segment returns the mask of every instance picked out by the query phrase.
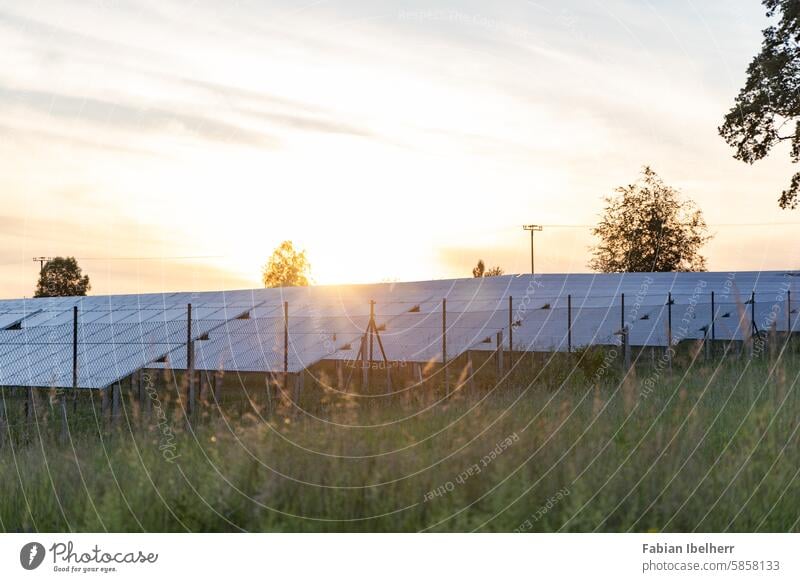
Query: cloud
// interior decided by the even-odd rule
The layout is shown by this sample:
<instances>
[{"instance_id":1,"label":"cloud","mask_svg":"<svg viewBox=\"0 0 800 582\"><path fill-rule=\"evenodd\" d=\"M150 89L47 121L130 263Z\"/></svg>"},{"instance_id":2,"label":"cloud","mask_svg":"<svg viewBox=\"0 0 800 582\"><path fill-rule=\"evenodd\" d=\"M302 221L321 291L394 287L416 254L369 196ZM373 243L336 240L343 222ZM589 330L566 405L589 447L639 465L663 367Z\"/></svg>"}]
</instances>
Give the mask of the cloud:
<instances>
[{"instance_id":1,"label":"cloud","mask_svg":"<svg viewBox=\"0 0 800 582\"><path fill-rule=\"evenodd\" d=\"M301 101L255 90L186 78L178 78L177 81L186 86L204 90L215 96L220 97L228 101L227 105L241 114L291 130L297 130L375 138L380 137L368 129L344 122L332 120L335 115L333 111ZM236 107L243 101L251 105L246 107ZM254 105L266 105L270 110L260 109Z\"/></svg>"},{"instance_id":2,"label":"cloud","mask_svg":"<svg viewBox=\"0 0 800 582\"><path fill-rule=\"evenodd\" d=\"M37 140L48 144L59 143L69 147L90 149L98 151L150 156L156 155L154 152L142 149L94 139L88 139L55 131L27 128L23 128L0 124L0 135L16 142L20 140Z\"/></svg>"},{"instance_id":3,"label":"cloud","mask_svg":"<svg viewBox=\"0 0 800 582\"><path fill-rule=\"evenodd\" d=\"M244 113L289 129L295 129L325 133L350 135L360 137L376 137L376 135L370 131L353 126L348 124L304 116L287 114L245 110Z\"/></svg>"},{"instance_id":4,"label":"cloud","mask_svg":"<svg viewBox=\"0 0 800 582\"><path fill-rule=\"evenodd\" d=\"M68 50L79 51L86 55L96 56L101 55L129 56L141 59L156 60L164 55L141 47L136 47L113 41L102 39L95 36L73 31L69 29L5 11L0 11L0 25L13 32L21 33L30 40L34 40L34 46L49 52L55 51L64 52Z\"/></svg>"},{"instance_id":5,"label":"cloud","mask_svg":"<svg viewBox=\"0 0 800 582\"><path fill-rule=\"evenodd\" d=\"M200 115L180 112L156 107L137 107L107 100L26 89L16 89L0 86L0 103L12 106L16 105L37 113L109 127L140 130L187 133L204 139L232 144L273 147L277 145L277 139L262 133Z\"/></svg>"}]
</instances>

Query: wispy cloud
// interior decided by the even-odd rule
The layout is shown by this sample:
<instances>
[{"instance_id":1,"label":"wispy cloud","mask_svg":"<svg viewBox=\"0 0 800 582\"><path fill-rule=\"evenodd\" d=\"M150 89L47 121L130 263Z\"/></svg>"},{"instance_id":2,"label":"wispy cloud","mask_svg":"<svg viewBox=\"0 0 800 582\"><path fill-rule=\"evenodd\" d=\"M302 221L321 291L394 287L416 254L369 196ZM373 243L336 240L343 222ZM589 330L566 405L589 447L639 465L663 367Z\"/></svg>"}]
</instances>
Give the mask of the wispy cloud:
<instances>
[{"instance_id":1,"label":"wispy cloud","mask_svg":"<svg viewBox=\"0 0 800 582\"><path fill-rule=\"evenodd\" d=\"M226 143L274 147L277 142L276 138L232 124L223 122L201 115L153 107L138 107L113 101L33 90L13 89L0 85L0 104L19 107L41 114L106 127L113 127L143 131L158 131L174 133L186 133L205 139Z\"/></svg>"}]
</instances>

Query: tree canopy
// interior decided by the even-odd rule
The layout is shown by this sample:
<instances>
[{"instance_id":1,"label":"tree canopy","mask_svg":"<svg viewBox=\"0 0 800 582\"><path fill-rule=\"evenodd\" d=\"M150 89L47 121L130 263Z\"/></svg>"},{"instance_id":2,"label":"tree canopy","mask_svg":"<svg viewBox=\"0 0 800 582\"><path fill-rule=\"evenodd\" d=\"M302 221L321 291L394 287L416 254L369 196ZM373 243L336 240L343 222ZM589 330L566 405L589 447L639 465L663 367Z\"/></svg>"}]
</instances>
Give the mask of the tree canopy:
<instances>
[{"instance_id":1,"label":"tree canopy","mask_svg":"<svg viewBox=\"0 0 800 582\"><path fill-rule=\"evenodd\" d=\"M705 260L699 253L701 246L710 239L702 213L691 201L682 199L678 191L666 185L649 166L644 166L640 179L636 183L615 189L616 195L604 198L606 205L600 222L591 232L601 240L592 249L593 257L589 264L590 268L603 272L649 272L702 271L706 269Z\"/></svg>"},{"instance_id":2,"label":"tree canopy","mask_svg":"<svg viewBox=\"0 0 800 582\"><path fill-rule=\"evenodd\" d=\"M296 251L291 241L283 241L274 251L262 270L262 279L265 287L276 287L309 286L310 265L304 250Z\"/></svg>"},{"instance_id":3,"label":"tree canopy","mask_svg":"<svg viewBox=\"0 0 800 582\"><path fill-rule=\"evenodd\" d=\"M74 257L56 257L47 261L42 267L34 296L39 297L85 296L91 288L89 275L83 275L80 267Z\"/></svg>"},{"instance_id":4,"label":"tree canopy","mask_svg":"<svg viewBox=\"0 0 800 582\"><path fill-rule=\"evenodd\" d=\"M483 260L479 259L477 266L473 268L472 272L474 278L487 277L499 276L503 274L503 270L498 266L492 267L487 270Z\"/></svg>"},{"instance_id":5,"label":"tree canopy","mask_svg":"<svg viewBox=\"0 0 800 582\"><path fill-rule=\"evenodd\" d=\"M776 144L787 141L791 144L790 156L793 163L800 163L800 45L800 3L795 0L762 0L769 17L779 16L777 22L765 29L760 53L754 57L747 70L747 79L719 130L720 135L736 150L734 157L751 164L765 157ZM792 177L788 188L780 194L779 203L781 208L796 208L800 191L800 171Z\"/></svg>"}]
</instances>

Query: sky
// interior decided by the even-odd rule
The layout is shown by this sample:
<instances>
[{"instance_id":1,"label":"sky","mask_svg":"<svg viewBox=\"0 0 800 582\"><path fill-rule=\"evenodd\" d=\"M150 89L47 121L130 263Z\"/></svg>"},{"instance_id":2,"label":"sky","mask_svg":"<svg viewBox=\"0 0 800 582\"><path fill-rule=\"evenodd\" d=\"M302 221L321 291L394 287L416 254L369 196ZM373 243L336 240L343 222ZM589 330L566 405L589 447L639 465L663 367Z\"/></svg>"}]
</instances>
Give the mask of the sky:
<instances>
[{"instance_id":1,"label":"sky","mask_svg":"<svg viewBox=\"0 0 800 582\"><path fill-rule=\"evenodd\" d=\"M82 3L0 0L0 297L31 296L38 271L35 256L74 255L91 278L94 294L259 287L261 266L282 239L308 251L314 283L397 281L468 276L479 258L512 274L530 269L530 239L521 224L545 224L536 237L536 272L586 272L593 240L590 231L613 188L633 182L645 163L701 207L715 237L705 249L710 271L798 268L798 213L779 210L776 200L794 172L786 153L780 150L753 166L737 161L716 131L736 95L768 21L756 0L574 0L518 2L288 1L197 2L100 0Z\"/></svg>"}]
</instances>

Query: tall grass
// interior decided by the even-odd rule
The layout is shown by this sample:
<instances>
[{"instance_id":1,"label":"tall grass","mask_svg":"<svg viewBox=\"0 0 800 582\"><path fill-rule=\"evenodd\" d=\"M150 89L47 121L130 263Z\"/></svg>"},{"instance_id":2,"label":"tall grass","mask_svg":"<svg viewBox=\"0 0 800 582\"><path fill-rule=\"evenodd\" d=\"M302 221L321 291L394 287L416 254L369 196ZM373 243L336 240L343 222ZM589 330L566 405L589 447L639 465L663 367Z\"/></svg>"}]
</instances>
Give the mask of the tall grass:
<instances>
[{"instance_id":1,"label":"tall grass","mask_svg":"<svg viewBox=\"0 0 800 582\"><path fill-rule=\"evenodd\" d=\"M464 385L446 399L436 377L417 387L408 379L395 396L344 394L306 382L302 412L272 395L267 402L258 384L228 375L223 405L206 405L194 423L187 423L169 386L158 396L169 420L162 423L129 398L115 427L92 406L71 417L69 441L59 443L57 418L45 400L37 406L38 424L8 431L0 456L0 529L13 531L797 531L800 517L798 360L796 354L779 360L731 358L700 362L687 357L670 372L644 362L623 379L617 363L583 355L532 362L520 358L513 377L495 385L485 368L476 386Z\"/></svg>"}]
</instances>

